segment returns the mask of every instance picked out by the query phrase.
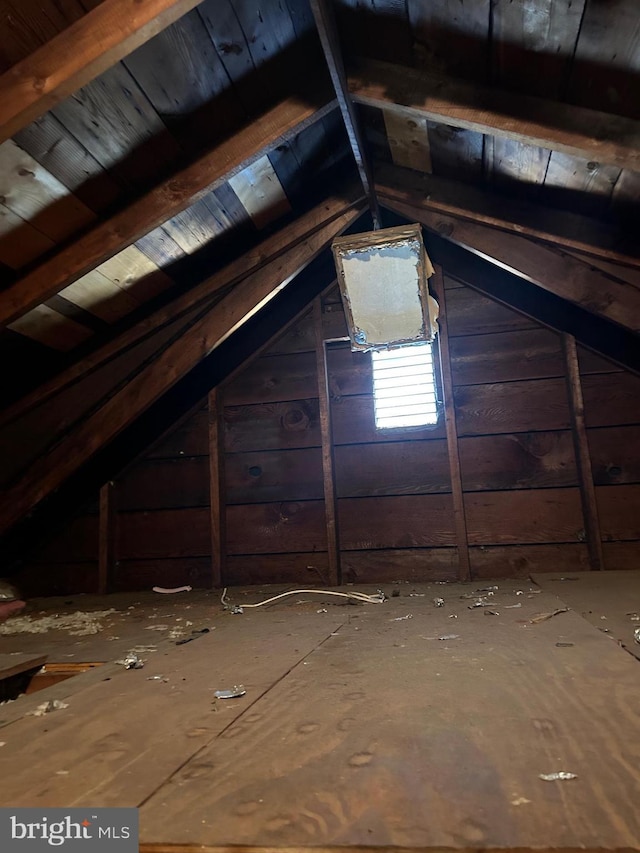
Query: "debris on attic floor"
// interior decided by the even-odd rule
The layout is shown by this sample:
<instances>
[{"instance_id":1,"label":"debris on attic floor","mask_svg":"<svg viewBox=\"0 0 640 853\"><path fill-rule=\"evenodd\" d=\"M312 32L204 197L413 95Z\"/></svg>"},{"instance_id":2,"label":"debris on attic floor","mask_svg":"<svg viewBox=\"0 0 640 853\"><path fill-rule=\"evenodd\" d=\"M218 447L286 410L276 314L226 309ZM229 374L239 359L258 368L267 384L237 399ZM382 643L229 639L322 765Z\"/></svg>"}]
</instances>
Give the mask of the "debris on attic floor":
<instances>
[{"instance_id":1,"label":"debris on attic floor","mask_svg":"<svg viewBox=\"0 0 640 853\"><path fill-rule=\"evenodd\" d=\"M638 691L635 661L553 592L524 592L520 581L502 580L490 600L500 615L487 620L468 608L467 585L415 584L380 607L376 597L354 608L330 607L332 588L312 595L300 606L301 588L282 598L283 588L235 588L226 594L242 605L275 599L269 606L245 609L243 619L227 619L215 596L194 589L187 602L160 609L152 592L136 595L134 612L120 595L116 607L127 633L129 659L143 658L148 625L210 622L216 629L199 635L199 641L178 647L161 631L150 674L128 675L123 666L89 673L55 686L55 699L70 707L52 716L47 752L38 762L26 762L11 783L0 777L0 797L25 796L45 777L51 804L75 798L108 796L117 789L125 802L140 803L144 843L151 843L240 845L273 842L272 822L286 810L291 822L278 825L278 845L307 849L305 829L294 816L318 808L325 787L347 804L357 792L391 784L396 792L389 807L410 810L423 843L452 842L453 823L444 818L435 837L432 821L424 822L424 797L432 801L431 787L415 786L427 757L444 748L442 768L451 743L456 742L457 766L470 767L485 780L490 773L500 780L500 794L491 794L484 783L477 790L455 772L447 783L448 797L466 790L466 813L489 820L488 828L504 844L532 850L538 838L564 845L567 810L584 815L567 782L574 781L581 796L597 804L602 778L632 791L637 764L618 760L631 746L635 722L621 712L615 731L600 729L595 711L603 701L613 714L617 700L601 673L614 673L625 703ZM2 708L3 760L13 761L23 748L12 734L14 725L43 726L46 719L26 715L48 700L45 694L24 697ZM104 632L79 638L50 630L43 634L10 634L1 639L11 649L23 642L46 649L61 634L67 646L97 658L113 649ZM600 849L618 849L633 827L625 817L612 819L599 812L597 827L570 830L575 843L586 843L585 832L596 833ZM94 741L84 742L83 732L98 732L108 723L104 736L110 757L93 779ZM372 824L355 810L341 827L354 844ZM509 810L509 820L485 816L488 795ZM541 762L538 736L554 737L553 757ZM73 765L88 768L82 774L57 772L70 766L68 731L74 730ZM558 804L540 789L567 783L566 794ZM561 619L549 619L532 626L530 620L541 611L548 613L567 607ZM569 671L575 704L562 699ZM188 836L179 810L194 810ZM249 823L244 810L246 802L259 803ZM433 597L441 590L448 606L434 608ZM627 593L622 597L625 625L630 625ZM376 588L364 586L357 591L374 597ZM450 633L451 616L456 616L457 633ZM319 840L326 846L331 840L323 829ZM593 774L593 754L598 754L598 774ZM575 745L591 744L588 756ZM328 604L319 620L318 601ZM402 773L388 775L397 763ZM405 609L411 593L411 615Z\"/></svg>"},{"instance_id":2,"label":"debris on attic floor","mask_svg":"<svg viewBox=\"0 0 640 853\"><path fill-rule=\"evenodd\" d=\"M103 621L115 613L115 609L111 609L89 612L77 611L73 613L61 615L56 614L50 616L44 615L38 616L26 615L18 617L14 616L6 622L0 625L0 635L22 634L27 633L35 634L46 633L53 630L62 630L73 636L85 636L100 633L104 628Z\"/></svg>"},{"instance_id":3,"label":"debris on attic floor","mask_svg":"<svg viewBox=\"0 0 640 853\"><path fill-rule=\"evenodd\" d=\"M215 690L214 695L215 699L226 699L239 698L246 695L246 690L243 685L235 686L235 684L232 688Z\"/></svg>"},{"instance_id":4,"label":"debris on attic floor","mask_svg":"<svg viewBox=\"0 0 640 853\"><path fill-rule=\"evenodd\" d=\"M565 608L557 608L552 611L544 613L539 613L534 616L529 620L531 624L537 624L552 618L562 613L568 612L569 608L563 607Z\"/></svg>"},{"instance_id":5,"label":"debris on attic floor","mask_svg":"<svg viewBox=\"0 0 640 853\"><path fill-rule=\"evenodd\" d=\"M116 661L116 664L124 666L125 669L132 670L142 669L144 666L144 661L139 658L137 653L133 652L129 652L123 659Z\"/></svg>"},{"instance_id":6,"label":"debris on attic floor","mask_svg":"<svg viewBox=\"0 0 640 853\"><path fill-rule=\"evenodd\" d=\"M69 704L57 699L51 699L53 700L48 700L40 704L37 708L32 711L27 712L27 716L42 717L54 711L63 710L69 707Z\"/></svg>"},{"instance_id":7,"label":"debris on attic floor","mask_svg":"<svg viewBox=\"0 0 640 853\"><path fill-rule=\"evenodd\" d=\"M157 586L153 586L153 591L157 593L168 594L176 594L182 592L188 592L192 591L192 587L187 585L173 588L165 588Z\"/></svg>"},{"instance_id":8,"label":"debris on attic floor","mask_svg":"<svg viewBox=\"0 0 640 853\"><path fill-rule=\"evenodd\" d=\"M22 599L22 595L14 585L8 581L0 579L0 623L22 611L26 606L26 602Z\"/></svg>"},{"instance_id":9,"label":"debris on attic floor","mask_svg":"<svg viewBox=\"0 0 640 853\"><path fill-rule=\"evenodd\" d=\"M242 0L83 0L10 0L19 12L0 16L0 250L3 381L0 418L0 554L28 598L0 593L0 699L0 805L82 809L113 805L140 809L141 850L256 850L591 851L640 853L640 684L640 527L640 253L635 237L640 206L640 127L637 93L640 6L634 0L476 3L445 0ZM36 594L66 596L36 604Z\"/></svg>"}]
</instances>

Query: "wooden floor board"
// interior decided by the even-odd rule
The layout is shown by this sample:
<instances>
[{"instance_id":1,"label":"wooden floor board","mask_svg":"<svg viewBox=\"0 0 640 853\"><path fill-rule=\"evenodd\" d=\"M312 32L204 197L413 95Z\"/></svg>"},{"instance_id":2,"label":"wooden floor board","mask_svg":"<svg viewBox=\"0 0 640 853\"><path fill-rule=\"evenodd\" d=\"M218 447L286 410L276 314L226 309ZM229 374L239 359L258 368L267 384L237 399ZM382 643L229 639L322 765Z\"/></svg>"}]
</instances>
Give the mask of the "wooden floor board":
<instances>
[{"instance_id":1,"label":"wooden floor board","mask_svg":"<svg viewBox=\"0 0 640 853\"><path fill-rule=\"evenodd\" d=\"M570 611L534 625L527 621L537 613L562 607L559 599L546 593L516 596L514 582L505 582L492 600L500 616L484 616L484 608L468 610L468 599L459 600L452 587L433 586L424 598L400 598L358 614L267 694L258 704L170 779L141 810L143 850L162 842L189 845L335 848L345 845L433 849L640 849L637 797L640 791L639 689L637 663L576 614ZM567 782L544 782L538 775L561 770L577 773L578 779ZM443 594L446 606L435 609L429 596ZM426 638L458 633L459 639L441 641Z\"/></svg>"},{"instance_id":2,"label":"wooden floor board","mask_svg":"<svg viewBox=\"0 0 640 853\"><path fill-rule=\"evenodd\" d=\"M495 585L485 580L470 584L388 585L400 594L381 605L332 606L331 599L284 603L235 617L222 612L215 595L164 596L154 612L148 594L133 595L128 639L158 644L142 670L113 672L113 664L92 671L93 683L67 695L68 707L41 718L21 718L3 728L0 755L0 805L139 805L142 853L202 851L336 851L349 845L364 850L621 851L640 850L640 686L637 661L582 616L578 606L539 623L530 619L566 606L560 598L527 581L497 581L498 589L483 592L491 607L470 608L478 588ZM209 622L212 632L178 648L166 634L146 629L162 620L192 620L196 629ZM248 689L245 698L212 704L213 690L240 682ZM234 601L260 601L268 589L232 590ZM571 782L545 782L538 775L562 770L578 774ZM93 637L75 638L77 659L88 659ZM579 584L555 583L564 600ZM114 596L123 627L126 596ZM52 649L46 635L39 635L40 650ZM444 607L434 607L435 596L445 599ZM101 669L110 680L97 680ZM149 681L156 674L169 681Z\"/></svg>"},{"instance_id":3,"label":"wooden floor board","mask_svg":"<svg viewBox=\"0 0 640 853\"><path fill-rule=\"evenodd\" d=\"M640 571L608 571L604 573L594 572L534 574L533 579L545 591L558 596L569 606L597 628L620 643L624 648L640 660L640 644L634 641L634 631L640 627L640 622L631 617L637 617L640 621Z\"/></svg>"},{"instance_id":4,"label":"wooden floor board","mask_svg":"<svg viewBox=\"0 0 640 853\"><path fill-rule=\"evenodd\" d=\"M0 679L10 678L12 676L42 666L46 660L46 655L34 655L16 654L12 655L4 654L0 654Z\"/></svg>"},{"instance_id":5,"label":"wooden floor board","mask_svg":"<svg viewBox=\"0 0 640 853\"><path fill-rule=\"evenodd\" d=\"M3 728L4 745L0 759L0 804L21 806L116 806L135 805L148 799L160 784L255 703L270 687L294 667L347 618L342 615L293 614L253 613L239 618L212 607L211 632L179 648L172 644L164 654L139 653L147 662L143 669L126 671L112 680L101 680L66 699L68 707L39 718L25 717ZM227 688L243 683L247 696L234 700L213 702L215 689ZM153 644L155 631L147 631L147 644ZM20 773L7 772L19 762ZM157 674L165 680L148 680Z\"/></svg>"}]
</instances>

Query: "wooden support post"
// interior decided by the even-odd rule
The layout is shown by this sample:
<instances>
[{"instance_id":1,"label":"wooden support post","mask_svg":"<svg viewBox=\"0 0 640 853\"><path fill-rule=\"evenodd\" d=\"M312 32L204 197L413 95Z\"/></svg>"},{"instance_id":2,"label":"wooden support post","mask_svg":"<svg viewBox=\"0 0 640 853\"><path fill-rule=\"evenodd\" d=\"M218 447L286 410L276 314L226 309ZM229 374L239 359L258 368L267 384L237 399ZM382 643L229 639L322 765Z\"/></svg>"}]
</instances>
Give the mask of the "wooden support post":
<instances>
[{"instance_id":1,"label":"wooden support post","mask_svg":"<svg viewBox=\"0 0 640 853\"><path fill-rule=\"evenodd\" d=\"M222 586L225 574L226 552L226 515L225 494L224 425L222 395L219 389L213 389L208 396L210 496L211 540L211 555L212 559L211 586L216 589Z\"/></svg>"},{"instance_id":2,"label":"wooden support post","mask_svg":"<svg viewBox=\"0 0 640 853\"><path fill-rule=\"evenodd\" d=\"M605 568L595 490L592 472L591 460L585 424L582 388L575 337L565 332L562 336L562 344L565 362L567 386L577 469L585 527L585 534L588 548L591 570L601 570Z\"/></svg>"},{"instance_id":3,"label":"wooden support post","mask_svg":"<svg viewBox=\"0 0 640 853\"><path fill-rule=\"evenodd\" d=\"M314 302L314 317L316 348L316 359L318 383L322 454L323 480L329 568L329 585L337 585L341 583L340 549L335 486L334 462L327 364L327 352L323 334L321 297L317 297Z\"/></svg>"},{"instance_id":4,"label":"wooden support post","mask_svg":"<svg viewBox=\"0 0 640 853\"><path fill-rule=\"evenodd\" d=\"M116 523L117 519L115 505L115 484L110 480L101 487L99 495L99 537L98 560L98 594L103 595L109 593L111 588L116 558Z\"/></svg>"},{"instance_id":5,"label":"wooden support post","mask_svg":"<svg viewBox=\"0 0 640 853\"><path fill-rule=\"evenodd\" d=\"M449 347L446 303L442 269L437 265L435 274L430 280L430 287L440 307L438 340L439 344L441 377L448 453L451 481L458 559L458 579L463 582L471 580L466 519L461 476L456 419Z\"/></svg>"}]
</instances>

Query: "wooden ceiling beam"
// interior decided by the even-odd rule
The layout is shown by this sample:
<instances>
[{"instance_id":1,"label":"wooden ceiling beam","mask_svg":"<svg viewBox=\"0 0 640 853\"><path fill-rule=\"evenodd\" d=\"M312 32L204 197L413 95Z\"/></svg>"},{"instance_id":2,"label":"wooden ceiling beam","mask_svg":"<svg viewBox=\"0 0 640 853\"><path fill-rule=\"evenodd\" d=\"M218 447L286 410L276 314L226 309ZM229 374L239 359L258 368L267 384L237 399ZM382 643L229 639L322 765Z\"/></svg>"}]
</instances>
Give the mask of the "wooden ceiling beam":
<instances>
[{"instance_id":1,"label":"wooden ceiling beam","mask_svg":"<svg viewBox=\"0 0 640 853\"><path fill-rule=\"evenodd\" d=\"M631 284L605 274L558 250L550 248L527 238L501 230L432 211L422 206L385 200L385 206L411 221L416 221L440 236L525 278L530 282L598 316L614 322L636 334L640 330L640 290Z\"/></svg>"},{"instance_id":2,"label":"wooden ceiling beam","mask_svg":"<svg viewBox=\"0 0 640 853\"><path fill-rule=\"evenodd\" d=\"M341 215L320 227L312 234L241 281L213 308L205 307L187 330L172 339L152 361L143 363L138 373L72 428L65 431L49 452L31 465L20 480L6 494L0 514L0 532L7 531L131 423L279 293L330 244L333 239L349 227L362 212L363 205L355 209L351 206Z\"/></svg>"},{"instance_id":3,"label":"wooden ceiling beam","mask_svg":"<svg viewBox=\"0 0 640 853\"><path fill-rule=\"evenodd\" d=\"M311 98L289 97L186 167L110 218L96 224L74 242L64 247L3 291L0 297L0 325L6 325L59 291L185 209L209 192L221 185L272 149L320 119L336 106L331 94L323 86L324 94L319 97L316 92Z\"/></svg>"},{"instance_id":4,"label":"wooden ceiling beam","mask_svg":"<svg viewBox=\"0 0 640 853\"><path fill-rule=\"evenodd\" d=\"M640 171L640 121L568 104L501 90L435 75L427 72L380 61L362 60L349 77L349 89L355 102L387 110L395 110L405 114L553 150L600 163L612 164L624 169Z\"/></svg>"},{"instance_id":5,"label":"wooden ceiling beam","mask_svg":"<svg viewBox=\"0 0 640 853\"><path fill-rule=\"evenodd\" d=\"M373 179L373 171L354 106L349 93L349 88L331 0L310 0L310 4L329 71L349 141L363 186L368 198L374 227L380 228L380 212Z\"/></svg>"},{"instance_id":6,"label":"wooden ceiling beam","mask_svg":"<svg viewBox=\"0 0 640 853\"><path fill-rule=\"evenodd\" d=\"M447 271L447 275L552 330L573 335L581 345L617 364L621 367L640 375L640 340L637 334L624 329L617 324L588 312L584 309L540 287L500 265L465 249L451 241L432 232L426 232L425 237L428 252L433 262L442 266Z\"/></svg>"},{"instance_id":7,"label":"wooden ceiling beam","mask_svg":"<svg viewBox=\"0 0 640 853\"><path fill-rule=\"evenodd\" d=\"M202 0L104 0L100 4L47 43L0 75L0 142L7 139L118 62L197 6Z\"/></svg>"},{"instance_id":8,"label":"wooden ceiling beam","mask_svg":"<svg viewBox=\"0 0 640 853\"><path fill-rule=\"evenodd\" d=\"M598 259L640 269L640 245L624 235L619 228L569 211L546 207L526 200L514 199L493 193L482 188L433 175L419 174L414 171L386 165L376 169L376 191L383 204L398 202L416 207L423 207L433 212L457 217L554 244L564 248L585 253Z\"/></svg>"},{"instance_id":9,"label":"wooden ceiling beam","mask_svg":"<svg viewBox=\"0 0 640 853\"><path fill-rule=\"evenodd\" d=\"M81 382L91 382L95 372L125 351L156 334L182 317L187 324L191 311L211 302L212 297L233 286L309 238L316 232L351 210L360 211L364 205L364 196L360 186L348 186L340 196L332 196L299 217L287 226L269 237L200 283L101 346L7 408L0 415L0 428L11 423L71 386Z\"/></svg>"}]
</instances>

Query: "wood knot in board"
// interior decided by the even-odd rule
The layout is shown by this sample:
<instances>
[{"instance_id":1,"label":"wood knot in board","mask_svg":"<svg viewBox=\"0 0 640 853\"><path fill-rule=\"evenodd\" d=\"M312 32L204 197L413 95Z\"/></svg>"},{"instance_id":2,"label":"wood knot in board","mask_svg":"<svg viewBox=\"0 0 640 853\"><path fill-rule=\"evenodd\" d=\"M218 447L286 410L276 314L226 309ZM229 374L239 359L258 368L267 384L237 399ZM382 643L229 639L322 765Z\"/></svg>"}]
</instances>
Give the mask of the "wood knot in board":
<instances>
[{"instance_id":1,"label":"wood knot in board","mask_svg":"<svg viewBox=\"0 0 640 853\"><path fill-rule=\"evenodd\" d=\"M373 759L373 755L369 752L359 752L361 753L356 753L350 757L348 762L349 766L354 767L362 767L370 764Z\"/></svg>"},{"instance_id":2,"label":"wood knot in board","mask_svg":"<svg viewBox=\"0 0 640 853\"><path fill-rule=\"evenodd\" d=\"M286 523L290 520L291 516L295 515L299 511L300 507L298 503L283 503L280 508L278 522Z\"/></svg>"},{"instance_id":3,"label":"wood knot in board","mask_svg":"<svg viewBox=\"0 0 640 853\"><path fill-rule=\"evenodd\" d=\"M290 431L303 431L309 427L310 418L302 408L292 408L285 412L282 417L282 425L285 430Z\"/></svg>"},{"instance_id":4,"label":"wood knot in board","mask_svg":"<svg viewBox=\"0 0 640 853\"><path fill-rule=\"evenodd\" d=\"M299 725L297 729L297 733L304 735L310 734L316 731L319 727L319 723L304 723Z\"/></svg>"},{"instance_id":5,"label":"wood knot in board","mask_svg":"<svg viewBox=\"0 0 640 853\"><path fill-rule=\"evenodd\" d=\"M440 222L437 226L438 233L446 237L452 235L454 230L454 226L450 223L446 222Z\"/></svg>"},{"instance_id":6,"label":"wood knot in board","mask_svg":"<svg viewBox=\"0 0 640 853\"><path fill-rule=\"evenodd\" d=\"M234 54L232 55L237 55L241 54L243 49L241 45L236 43L222 43L219 48L221 52L225 55Z\"/></svg>"}]
</instances>

